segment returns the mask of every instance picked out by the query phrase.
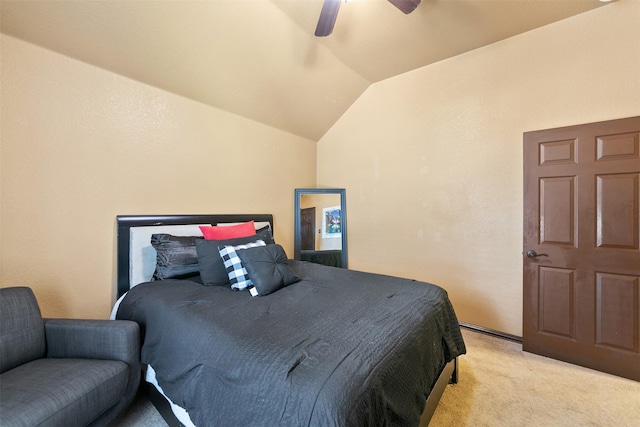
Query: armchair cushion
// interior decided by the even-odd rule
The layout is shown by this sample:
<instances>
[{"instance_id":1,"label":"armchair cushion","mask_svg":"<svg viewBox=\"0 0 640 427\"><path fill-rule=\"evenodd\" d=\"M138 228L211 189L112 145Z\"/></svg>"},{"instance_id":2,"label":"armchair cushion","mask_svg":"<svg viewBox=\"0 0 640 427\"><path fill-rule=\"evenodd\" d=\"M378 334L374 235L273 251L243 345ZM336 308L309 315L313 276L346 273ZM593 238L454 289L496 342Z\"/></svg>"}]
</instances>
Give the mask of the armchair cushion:
<instances>
[{"instance_id":1,"label":"armchair cushion","mask_svg":"<svg viewBox=\"0 0 640 427\"><path fill-rule=\"evenodd\" d=\"M120 361L81 359L61 359L43 358L22 365L3 374L0 384L0 393L3 397L0 401L0 410L3 422L7 421L10 426L58 426L63 427L86 426L112 407L117 404L124 394L128 383L128 365Z\"/></svg>"}]
</instances>

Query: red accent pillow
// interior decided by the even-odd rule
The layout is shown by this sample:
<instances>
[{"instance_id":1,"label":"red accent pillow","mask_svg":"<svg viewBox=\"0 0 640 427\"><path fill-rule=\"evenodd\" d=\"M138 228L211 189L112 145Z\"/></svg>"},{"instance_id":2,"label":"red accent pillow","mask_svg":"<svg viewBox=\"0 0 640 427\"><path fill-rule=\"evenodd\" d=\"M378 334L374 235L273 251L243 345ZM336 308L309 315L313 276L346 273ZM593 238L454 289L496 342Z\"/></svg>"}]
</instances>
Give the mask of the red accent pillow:
<instances>
[{"instance_id":1,"label":"red accent pillow","mask_svg":"<svg viewBox=\"0 0 640 427\"><path fill-rule=\"evenodd\" d=\"M249 237L257 234L255 228L254 221L250 221L248 222L235 225L223 226L199 226L200 230L202 231L203 235L206 240L223 240L235 238Z\"/></svg>"}]
</instances>

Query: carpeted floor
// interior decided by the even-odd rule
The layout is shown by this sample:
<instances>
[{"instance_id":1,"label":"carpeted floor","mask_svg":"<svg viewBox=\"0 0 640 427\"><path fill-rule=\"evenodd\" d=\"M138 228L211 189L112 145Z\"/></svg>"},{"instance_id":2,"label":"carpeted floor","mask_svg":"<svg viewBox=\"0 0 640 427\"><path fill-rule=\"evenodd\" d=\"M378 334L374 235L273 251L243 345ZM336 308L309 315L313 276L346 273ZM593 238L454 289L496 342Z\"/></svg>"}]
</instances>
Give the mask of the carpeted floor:
<instances>
[{"instance_id":1,"label":"carpeted floor","mask_svg":"<svg viewBox=\"0 0 640 427\"><path fill-rule=\"evenodd\" d=\"M463 329L468 354L459 359L460 376L458 385L448 385L429 427L515 427L519 426L554 427L577 426L606 427L640 427L640 383L524 352L520 344L479 333ZM132 406L113 426L162 427L166 425L154 407L142 396Z\"/></svg>"},{"instance_id":2,"label":"carpeted floor","mask_svg":"<svg viewBox=\"0 0 640 427\"><path fill-rule=\"evenodd\" d=\"M460 358L460 379L458 385L448 386L432 419L429 427L472 426L476 427L529 426L559 427L570 426L640 427L640 383L529 353L523 352L521 344L462 329L468 354Z\"/></svg>"},{"instance_id":3,"label":"carpeted floor","mask_svg":"<svg viewBox=\"0 0 640 427\"><path fill-rule=\"evenodd\" d=\"M128 410L120 417L112 423L109 427L167 427L167 424L149 400L144 396L139 395Z\"/></svg>"}]
</instances>

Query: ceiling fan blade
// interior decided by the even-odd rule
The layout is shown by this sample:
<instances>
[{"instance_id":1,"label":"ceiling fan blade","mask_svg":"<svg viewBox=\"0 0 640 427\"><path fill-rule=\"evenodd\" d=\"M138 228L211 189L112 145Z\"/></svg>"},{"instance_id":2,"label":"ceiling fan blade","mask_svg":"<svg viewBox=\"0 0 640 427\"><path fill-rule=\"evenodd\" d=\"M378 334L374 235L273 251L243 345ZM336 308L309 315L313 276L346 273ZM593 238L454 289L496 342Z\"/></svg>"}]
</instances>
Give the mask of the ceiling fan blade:
<instances>
[{"instance_id":1,"label":"ceiling fan blade","mask_svg":"<svg viewBox=\"0 0 640 427\"><path fill-rule=\"evenodd\" d=\"M420 4L421 0L387 0L391 3L403 12L403 13L408 14L410 13Z\"/></svg>"},{"instance_id":2,"label":"ceiling fan blade","mask_svg":"<svg viewBox=\"0 0 640 427\"><path fill-rule=\"evenodd\" d=\"M315 32L315 36L322 37L328 36L332 33L337 16L340 6L341 0L324 0L322 8L318 22Z\"/></svg>"}]
</instances>

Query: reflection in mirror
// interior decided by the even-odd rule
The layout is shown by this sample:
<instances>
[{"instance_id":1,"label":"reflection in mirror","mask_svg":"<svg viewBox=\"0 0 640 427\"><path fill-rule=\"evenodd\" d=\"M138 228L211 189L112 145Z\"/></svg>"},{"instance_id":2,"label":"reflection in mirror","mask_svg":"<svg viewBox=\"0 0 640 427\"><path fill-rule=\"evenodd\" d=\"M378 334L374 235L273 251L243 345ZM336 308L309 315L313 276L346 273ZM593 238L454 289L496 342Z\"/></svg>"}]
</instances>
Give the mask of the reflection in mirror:
<instances>
[{"instance_id":1,"label":"reflection in mirror","mask_svg":"<svg viewBox=\"0 0 640 427\"><path fill-rule=\"evenodd\" d=\"M338 267L347 268L346 221L346 189L312 189L295 189L295 223L294 246L294 258L298 260L307 261Z\"/></svg>"}]
</instances>

